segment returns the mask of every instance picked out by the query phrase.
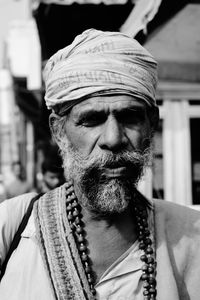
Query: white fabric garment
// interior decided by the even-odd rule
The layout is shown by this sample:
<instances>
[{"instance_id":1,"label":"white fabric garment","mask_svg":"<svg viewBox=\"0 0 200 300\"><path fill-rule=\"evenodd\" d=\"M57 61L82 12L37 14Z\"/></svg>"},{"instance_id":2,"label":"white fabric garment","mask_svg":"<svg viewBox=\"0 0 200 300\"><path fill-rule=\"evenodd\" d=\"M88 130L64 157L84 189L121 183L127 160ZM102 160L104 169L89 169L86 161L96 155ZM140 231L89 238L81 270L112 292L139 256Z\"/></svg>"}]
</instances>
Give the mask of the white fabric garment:
<instances>
[{"instance_id":1,"label":"white fabric garment","mask_svg":"<svg viewBox=\"0 0 200 300\"><path fill-rule=\"evenodd\" d=\"M142 287L142 283L140 279L142 273L141 268L143 264L140 259L141 254L141 250L138 249L138 242L135 242L131 247L110 266L101 277L99 281L95 287L97 291L97 295L99 300L103 300L107 299L112 300L130 300L134 299L136 300L142 299L142 294L143 290Z\"/></svg>"}]
</instances>

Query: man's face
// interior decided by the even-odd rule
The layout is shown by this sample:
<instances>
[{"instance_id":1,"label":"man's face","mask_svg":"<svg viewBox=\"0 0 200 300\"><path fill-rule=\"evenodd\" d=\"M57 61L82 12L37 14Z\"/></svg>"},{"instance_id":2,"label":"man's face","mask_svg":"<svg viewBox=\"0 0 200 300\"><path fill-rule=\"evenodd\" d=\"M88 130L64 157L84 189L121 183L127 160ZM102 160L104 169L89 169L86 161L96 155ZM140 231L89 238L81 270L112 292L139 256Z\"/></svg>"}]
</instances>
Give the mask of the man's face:
<instances>
[{"instance_id":1,"label":"man's face","mask_svg":"<svg viewBox=\"0 0 200 300\"><path fill-rule=\"evenodd\" d=\"M127 95L119 95L117 96L100 96L86 100L74 106L68 115L65 127L66 137L62 147L66 177L72 177L76 184L80 186L83 196L82 202L91 209L102 214L109 214L123 211L127 206L131 197L131 192L136 185L149 156L148 150L150 145L151 130L146 108L145 104Z\"/></svg>"}]
</instances>

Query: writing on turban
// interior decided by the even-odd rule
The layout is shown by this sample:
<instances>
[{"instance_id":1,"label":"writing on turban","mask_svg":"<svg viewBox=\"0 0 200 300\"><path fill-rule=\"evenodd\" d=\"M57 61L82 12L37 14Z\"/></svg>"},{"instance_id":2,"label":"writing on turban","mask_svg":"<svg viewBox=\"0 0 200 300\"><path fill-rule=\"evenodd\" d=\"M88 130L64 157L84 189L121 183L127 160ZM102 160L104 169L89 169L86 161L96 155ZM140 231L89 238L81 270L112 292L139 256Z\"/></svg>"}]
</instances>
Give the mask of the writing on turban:
<instances>
[{"instance_id":1,"label":"writing on turban","mask_svg":"<svg viewBox=\"0 0 200 300\"><path fill-rule=\"evenodd\" d=\"M46 89L45 99L47 107L56 113L62 115L73 106L81 101L92 96L97 96L103 94L127 94L146 102L149 106L156 106L155 98L155 94L157 79L157 66L156 62L149 52L145 49L135 40L126 35L119 32L105 32L93 29L88 29L76 37L70 45L60 50L50 58L45 67L44 72L44 77Z\"/></svg>"}]
</instances>

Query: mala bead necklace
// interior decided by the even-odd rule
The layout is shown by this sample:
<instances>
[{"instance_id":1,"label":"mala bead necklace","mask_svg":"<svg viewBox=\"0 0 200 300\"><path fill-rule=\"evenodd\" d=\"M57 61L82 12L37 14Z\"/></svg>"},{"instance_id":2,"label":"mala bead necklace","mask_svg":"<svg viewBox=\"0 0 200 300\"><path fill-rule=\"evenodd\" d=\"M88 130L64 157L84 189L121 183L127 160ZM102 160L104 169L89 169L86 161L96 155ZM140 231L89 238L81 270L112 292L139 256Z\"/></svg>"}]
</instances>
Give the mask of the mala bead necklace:
<instances>
[{"instance_id":1,"label":"mala bead necklace","mask_svg":"<svg viewBox=\"0 0 200 300\"><path fill-rule=\"evenodd\" d=\"M84 224L82 220L81 210L81 206L79 204L77 200L77 198L74 192L73 183L69 181L66 185L66 203L67 217L76 242L77 246L83 266L86 275L90 288L91 292L94 296L96 295L96 291L94 287L94 275L91 267L91 263L90 259L88 255L87 241L85 237L86 234L84 228Z\"/></svg>"},{"instance_id":2,"label":"mala bead necklace","mask_svg":"<svg viewBox=\"0 0 200 300\"><path fill-rule=\"evenodd\" d=\"M139 245L139 249L143 250L143 253L140 258L144 264L142 268L142 274L141 278L143 282L143 290L144 300L156 300L156 266L155 255L150 236L150 232L148 228L148 221L147 223L148 214L146 208L139 203L134 206L134 214L137 221L137 225ZM96 292L94 285L95 285L94 274L91 267L91 261L88 254L89 252L87 246L86 233L84 229L84 223L82 220L81 207L78 202L77 198L74 192L73 181L66 182L66 208L68 221L74 236L82 263L85 272L90 288L92 294L95 298Z\"/></svg>"},{"instance_id":3,"label":"mala bead necklace","mask_svg":"<svg viewBox=\"0 0 200 300\"><path fill-rule=\"evenodd\" d=\"M143 289L144 300L156 300L156 296L157 292L156 287L156 266L155 255L154 250L152 245L152 241L150 237L150 232L148 228L148 221L147 223L148 215L147 210L140 204L134 206L134 211L137 222L137 227L139 235L138 234L139 245L139 249L143 250L145 254L142 254L140 258L144 263L143 267L142 268L142 274L141 278L143 282L143 286L144 290Z\"/></svg>"}]
</instances>

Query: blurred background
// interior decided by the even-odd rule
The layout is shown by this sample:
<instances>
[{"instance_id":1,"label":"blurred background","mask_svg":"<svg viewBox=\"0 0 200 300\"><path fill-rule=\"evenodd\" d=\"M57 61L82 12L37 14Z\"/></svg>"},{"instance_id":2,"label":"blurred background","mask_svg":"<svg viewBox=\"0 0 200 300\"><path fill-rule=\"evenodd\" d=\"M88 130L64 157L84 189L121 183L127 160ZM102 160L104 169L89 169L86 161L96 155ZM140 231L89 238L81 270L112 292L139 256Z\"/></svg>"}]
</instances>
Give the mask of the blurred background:
<instances>
[{"instance_id":1,"label":"blurred background","mask_svg":"<svg viewBox=\"0 0 200 300\"><path fill-rule=\"evenodd\" d=\"M147 171L143 180L140 185L140 189L148 196L172 201L186 205L200 205L200 53L200 1L181 0L177 1L162 0L44 0L0 0L0 202L15 195L34 190L43 192L53 188L64 181L61 160L56 146L51 138L48 123L49 112L44 105L44 86L42 76L43 67L50 56L61 48L72 42L75 36L86 29L91 28L114 31L121 31L135 38L153 54L159 63L159 82L157 94L157 101L160 107L160 124L155 136L155 158L152 168Z\"/></svg>"}]
</instances>

